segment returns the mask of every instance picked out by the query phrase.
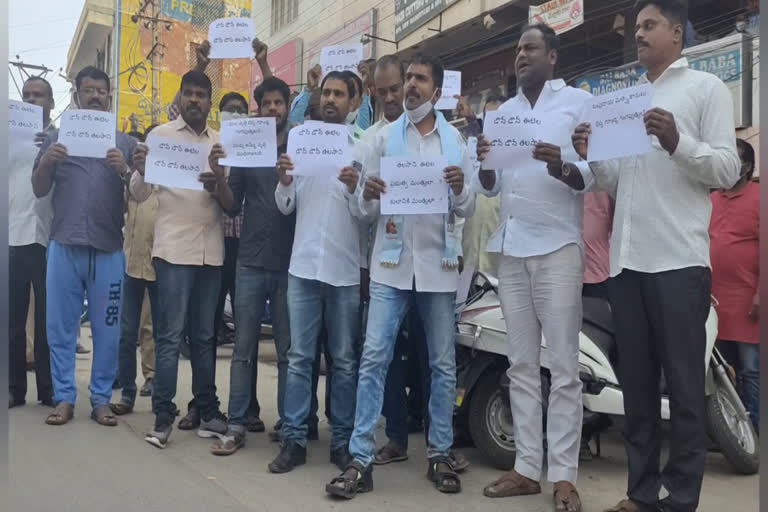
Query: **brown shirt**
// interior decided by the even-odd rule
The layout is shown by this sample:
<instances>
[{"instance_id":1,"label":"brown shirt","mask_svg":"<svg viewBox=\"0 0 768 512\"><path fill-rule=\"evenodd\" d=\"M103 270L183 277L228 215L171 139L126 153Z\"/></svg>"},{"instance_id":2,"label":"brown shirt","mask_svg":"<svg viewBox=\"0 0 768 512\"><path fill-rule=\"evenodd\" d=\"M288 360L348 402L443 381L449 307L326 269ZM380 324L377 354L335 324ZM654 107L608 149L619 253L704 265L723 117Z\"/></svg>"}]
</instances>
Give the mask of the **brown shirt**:
<instances>
[{"instance_id":1,"label":"brown shirt","mask_svg":"<svg viewBox=\"0 0 768 512\"><path fill-rule=\"evenodd\" d=\"M224 238L222 222L222 209L216 198L206 191L200 191L161 187L157 187L158 208L154 234L154 244L152 256L177 265L201 265L222 266L224 258ZM152 135L173 138L185 142L204 143L211 146L219 141L219 133L208 127L199 135L180 117L175 120L157 127L152 131ZM143 177L136 171L131 178L130 192L139 201L144 201L149 198L153 187L145 182ZM211 171L206 159L206 171Z\"/></svg>"},{"instance_id":2,"label":"brown shirt","mask_svg":"<svg viewBox=\"0 0 768 512\"><path fill-rule=\"evenodd\" d=\"M128 200L128 209L124 232L124 250L126 261L126 274L131 277L148 281L156 281L154 268L152 264L152 256L155 222L157 216L158 204L157 192L153 191L148 199L140 203L136 199L129 195Z\"/></svg>"}]
</instances>

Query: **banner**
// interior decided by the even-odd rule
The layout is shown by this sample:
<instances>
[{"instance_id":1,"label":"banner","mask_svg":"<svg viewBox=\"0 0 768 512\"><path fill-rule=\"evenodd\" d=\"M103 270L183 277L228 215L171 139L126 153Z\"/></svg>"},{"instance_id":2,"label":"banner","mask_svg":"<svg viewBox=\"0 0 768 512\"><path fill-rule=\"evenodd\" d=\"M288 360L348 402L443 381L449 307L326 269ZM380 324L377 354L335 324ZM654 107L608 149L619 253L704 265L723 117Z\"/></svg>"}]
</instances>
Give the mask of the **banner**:
<instances>
[{"instance_id":1,"label":"banner","mask_svg":"<svg viewBox=\"0 0 768 512\"><path fill-rule=\"evenodd\" d=\"M529 6L529 24L543 23L551 27L557 34L561 34L570 30L584 23L584 13L583 0L552 0L537 6Z\"/></svg>"}]
</instances>

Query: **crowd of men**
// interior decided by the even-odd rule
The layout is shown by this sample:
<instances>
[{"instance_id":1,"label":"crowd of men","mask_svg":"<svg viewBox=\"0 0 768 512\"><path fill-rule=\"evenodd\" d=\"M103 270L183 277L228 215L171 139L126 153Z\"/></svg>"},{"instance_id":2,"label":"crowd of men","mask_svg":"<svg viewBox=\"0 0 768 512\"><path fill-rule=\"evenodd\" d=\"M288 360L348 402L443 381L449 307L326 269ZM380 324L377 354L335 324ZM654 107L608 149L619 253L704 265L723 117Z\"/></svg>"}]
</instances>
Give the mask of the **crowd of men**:
<instances>
[{"instance_id":1,"label":"crowd of men","mask_svg":"<svg viewBox=\"0 0 768 512\"><path fill-rule=\"evenodd\" d=\"M687 13L675 0L640 0L635 30L639 59L654 90L653 107L643 119L656 148L648 154L611 161L586 162L591 128L578 117L589 94L555 78L559 45L555 32L545 24L524 27L516 51L517 94L512 99L490 96L482 110L546 113L562 124L524 160L501 172L480 167L491 146L482 134L482 123L463 99L458 110L468 124L459 132L434 105L441 93L444 69L437 57L416 54L405 66L394 55L360 63L360 73L309 71L307 87L292 101L289 86L269 72L266 46L256 39L253 50L266 78L253 92L257 116L277 119L277 168L226 168L218 163L227 153L208 121L214 89L205 72L208 44L201 47L196 68L183 75L169 121L134 137L118 132L115 146L102 159L69 156L50 120L53 93L45 79L33 77L24 84L23 100L43 107L45 131L38 136L39 149L13 156L11 178L11 408L25 403L24 334L31 282L35 298L35 358L38 400L54 408L45 422L60 426L72 421L76 399L75 353L83 301L87 295L93 342L90 394L93 420L108 427L133 411L136 399L136 346L148 304L154 350L142 347L142 365L151 368L140 394L151 395L154 426L145 441L165 449L179 411L175 402L180 348L188 344L194 398L177 427L213 439L212 454L231 455L244 445L247 432L265 431L256 394L259 339L267 305L278 359L277 422L270 435L281 443L268 471L283 474L305 463L309 440L317 439L317 379L321 352L327 363L326 407L331 431L329 459L342 472L325 486L327 494L348 498L373 489L372 467L407 459L407 436L420 412L427 441L428 477L441 493L458 493L466 460L452 450L456 378L454 309L459 276L465 265L496 275L509 339L509 387L517 454L514 468L484 488L488 498L540 494L546 439L547 479L554 484L554 511L582 511L577 488L582 409L578 354L582 294L610 298L616 329L620 375L627 419L625 431L629 470L627 496L611 512L690 511L697 509L708 445L704 417L705 328L712 286L709 233L713 189L722 190L715 208L758 193L747 185L754 169L754 153L745 142L736 149L732 101L726 86L713 75L692 70L681 56ZM444 157L451 204L447 215L381 215L380 199L388 190L379 168L384 156ZM289 128L308 119L347 126L352 157L335 178L292 175L294 165L286 150ZM200 191L155 186L145 181L148 133L211 147ZM215 386L216 341L225 294L232 296L235 333L226 416ZM89 66L76 75L74 99L78 108L110 111L111 83L105 72ZM661 472L660 372L663 367L671 403L670 456ZM543 430L539 351L543 334L550 350L552 382ZM423 407L406 404L406 354L411 353ZM248 116L248 99L230 92L220 102L225 117ZM757 321L757 294L740 314L732 307L732 325ZM381 414L387 417L387 443L377 451L374 433ZM740 371L754 379L755 353L742 350ZM725 339L755 345L753 328L745 338L736 326ZM755 380L748 384L748 409L757 420ZM747 279L753 274L751 244L744 256ZM718 245L725 252L735 238L728 229ZM110 404L115 380L122 385L121 400ZM467 137L478 138L476 156L467 150ZM742 231L758 232L742 214ZM398 335L408 325L408 343ZM752 215L753 200L741 207Z\"/></svg>"}]
</instances>

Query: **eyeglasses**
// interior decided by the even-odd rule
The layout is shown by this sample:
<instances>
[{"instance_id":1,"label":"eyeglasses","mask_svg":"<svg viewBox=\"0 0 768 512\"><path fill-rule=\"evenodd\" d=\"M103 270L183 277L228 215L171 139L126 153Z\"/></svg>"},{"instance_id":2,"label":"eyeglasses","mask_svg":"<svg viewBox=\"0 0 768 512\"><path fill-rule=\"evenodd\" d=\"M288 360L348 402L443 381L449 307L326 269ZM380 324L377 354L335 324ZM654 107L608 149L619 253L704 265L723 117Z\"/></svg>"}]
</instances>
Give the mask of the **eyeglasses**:
<instances>
[{"instance_id":1,"label":"eyeglasses","mask_svg":"<svg viewBox=\"0 0 768 512\"><path fill-rule=\"evenodd\" d=\"M107 89L88 87L86 87L79 90L80 93L91 96L96 95L104 97L108 96L109 92Z\"/></svg>"}]
</instances>

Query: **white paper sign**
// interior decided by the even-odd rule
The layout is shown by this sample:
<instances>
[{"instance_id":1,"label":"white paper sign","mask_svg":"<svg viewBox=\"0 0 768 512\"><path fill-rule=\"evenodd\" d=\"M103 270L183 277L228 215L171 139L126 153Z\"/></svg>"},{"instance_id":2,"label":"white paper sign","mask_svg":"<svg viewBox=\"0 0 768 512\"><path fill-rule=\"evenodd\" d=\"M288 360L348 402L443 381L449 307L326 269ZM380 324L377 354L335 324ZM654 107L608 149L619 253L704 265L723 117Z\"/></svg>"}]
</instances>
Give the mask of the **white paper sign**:
<instances>
[{"instance_id":1,"label":"white paper sign","mask_svg":"<svg viewBox=\"0 0 768 512\"><path fill-rule=\"evenodd\" d=\"M542 23L552 27L556 34L561 34L570 30L584 23L584 15L583 0L551 0L540 5L534 6L529 6L529 24L533 24Z\"/></svg>"},{"instance_id":2,"label":"white paper sign","mask_svg":"<svg viewBox=\"0 0 768 512\"><path fill-rule=\"evenodd\" d=\"M207 144L183 142L172 138L150 135L146 142L149 150L147 155L145 167L145 182L170 188L174 188L194 190L204 190L203 184L199 180L199 174L205 171L208 156L210 149Z\"/></svg>"},{"instance_id":3,"label":"white paper sign","mask_svg":"<svg viewBox=\"0 0 768 512\"><path fill-rule=\"evenodd\" d=\"M13 150L16 144L21 144L26 146L30 146L34 145L35 137L37 133L43 132L43 111L42 107L36 105L15 100L9 100L8 124L10 144L10 149Z\"/></svg>"},{"instance_id":4,"label":"white paper sign","mask_svg":"<svg viewBox=\"0 0 768 512\"><path fill-rule=\"evenodd\" d=\"M477 137L471 136L467 138L467 154L472 165L473 173L474 175L479 171L481 167L481 163L477 158L477 147L478 141Z\"/></svg>"},{"instance_id":5,"label":"white paper sign","mask_svg":"<svg viewBox=\"0 0 768 512\"><path fill-rule=\"evenodd\" d=\"M101 158L105 158L108 150L116 147L116 122L114 113L92 110L68 110L63 113L61 117L58 142L67 147L68 156Z\"/></svg>"},{"instance_id":6,"label":"white paper sign","mask_svg":"<svg viewBox=\"0 0 768 512\"><path fill-rule=\"evenodd\" d=\"M445 169L448 165L444 157L422 158L396 157L381 157L380 177L386 184L386 193L381 196L381 215L406 214L448 214L448 200L449 188L443 177Z\"/></svg>"},{"instance_id":7,"label":"white paper sign","mask_svg":"<svg viewBox=\"0 0 768 512\"><path fill-rule=\"evenodd\" d=\"M261 118L244 118L221 121L220 139L227 155L225 159L219 159L219 164L234 167L275 167L277 159L276 124L275 118L269 117Z\"/></svg>"},{"instance_id":8,"label":"white paper sign","mask_svg":"<svg viewBox=\"0 0 768 512\"><path fill-rule=\"evenodd\" d=\"M461 94L461 71L445 71L444 74L443 85L441 89L441 97L437 102L435 106L435 110L455 110L458 105L458 101Z\"/></svg>"},{"instance_id":9,"label":"white paper sign","mask_svg":"<svg viewBox=\"0 0 768 512\"><path fill-rule=\"evenodd\" d=\"M503 111L486 112L483 126L485 138L490 142L491 148L482 164L482 169L494 169L499 170L514 166L516 161L532 159L532 153L536 144L540 142L546 142L547 133L553 131L553 123L540 115L531 113L522 113Z\"/></svg>"},{"instance_id":10,"label":"white paper sign","mask_svg":"<svg viewBox=\"0 0 768 512\"><path fill-rule=\"evenodd\" d=\"M349 135L346 125L317 122L296 126L290 130L287 145L287 153L290 157L294 167L291 175L312 176L337 176L343 167L351 164L351 157Z\"/></svg>"},{"instance_id":11,"label":"white paper sign","mask_svg":"<svg viewBox=\"0 0 768 512\"><path fill-rule=\"evenodd\" d=\"M252 42L255 37L255 31L252 18L222 18L214 21L209 27L209 33L208 40L211 45L209 57L212 59L237 59L248 58L253 58Z\"/></svg>"},{"instance_id":12,"label":"white paper sign","mask_svg":"<svg viewBox=\"0 0 768 512\"><path fill-rule=\"evenodd\" d=\"M321 58L320 62L322 69L323 76L332 71L339 71L350 70L359 76L358 65L363 59L363 44L353 44L351 45L343 45L323 47L321 51Z\"/></svg>"},{"instance_id":13,"label":"white paper sign","mask_svg":"<svg viewBox=\"0 0 768 512\"><path fill-rule=\"evenodd\" d=\"M653 150L651 137L647 135L643 118L645 112L651 108L652 88L651 84L643 84L591 98L586 104L584 113L585 121L590 122L592 130L588 146L588 161L609 160L629 156L645 154Z\"/></svg>"}]
</instances>

